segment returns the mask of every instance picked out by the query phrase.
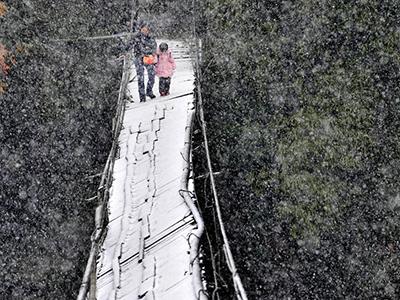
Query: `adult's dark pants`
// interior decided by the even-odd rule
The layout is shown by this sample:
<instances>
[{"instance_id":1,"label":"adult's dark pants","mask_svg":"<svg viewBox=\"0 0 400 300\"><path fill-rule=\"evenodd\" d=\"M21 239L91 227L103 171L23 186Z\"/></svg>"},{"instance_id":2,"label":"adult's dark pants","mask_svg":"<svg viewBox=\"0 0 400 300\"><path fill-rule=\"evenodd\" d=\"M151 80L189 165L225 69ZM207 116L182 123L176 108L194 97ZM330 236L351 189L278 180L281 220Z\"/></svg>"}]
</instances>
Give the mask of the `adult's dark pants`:
<instances>
[{"instance_id":1,"label":"adult's dark pants","mask_svg":"<svg viewBox=\"0 0 400 300\"><path fill-rule=\"evenodd\" d=\"M169 93L170 88L171 78L169 77L160 77L159 80L159 90L160 94L165 94Z\"/></svg>"},{"instance_id":2,"label":"adult's dark pants","mask_svg":"<svg viewBox=\"0 0 400 300\"><path fill-rule=\"evenodd\" d=\"M148 95L153 94L153 88L155 80L155 66L153 65L146 65L144 64L142 59L140 58L136 58L134 64L135 62L135 66L138 80L139 95L141 100L145 100L146 93ZM146 90L145 91L144 76L144 68L146 68L147 69L148 79Z\"/></svg>"}]
</instances>

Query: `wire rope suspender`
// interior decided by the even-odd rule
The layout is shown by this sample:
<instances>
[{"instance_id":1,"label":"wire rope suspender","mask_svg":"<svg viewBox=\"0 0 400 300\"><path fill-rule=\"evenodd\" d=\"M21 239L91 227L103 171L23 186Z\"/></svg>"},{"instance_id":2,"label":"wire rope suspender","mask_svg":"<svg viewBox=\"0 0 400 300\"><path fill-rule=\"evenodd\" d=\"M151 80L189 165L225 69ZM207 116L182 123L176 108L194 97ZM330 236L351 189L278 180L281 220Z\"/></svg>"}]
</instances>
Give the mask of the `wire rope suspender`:
<instances>
[{"instance_id":1,"label":"wire rope suspender","mask_svg":"<svg viewBox=\"0 0 400 300\"><path fill-rule=\"evenodd\" d=\"M204 142L204 145L209 173L213 197L219 225L222 236L224 253L230 272L231 272L236 295L239 300L247 300L247 296L240 277L237 271L227 236L222 218L221 210L216 188L213 170L212 167L208 142L206 126L204 115L201 87L202 78L200 66L200 50L199 39L197 36L196 17L194 17L194 36L196 41L195 50L196 48L195 65L197 76L197 88L198 106L200 119ZM196 0L193 0L194 15L198 11L195 6Z\"/></svg>"},{"instance_id":2,"label":"wire rope suspender","mask_svg":"<svg viewBox=\"0 0 400 300\"><path fill-rule=\"evenodd\" d=\"M113 140L111 149L104 169L102 175L100 184L97 195L98 205L96 208L95 217L95 229L91 238L91 249L77 298L77 300L84 300L88 298L91 300L96 300L96 257L103 237L105 233L104 227L106 216L106 207L109 195L108 190L112 181L112 172L115 160L115 156L118 144L118 137L122 127L122 123L125 111L125 95L130 75L130 68L132 64L132 56L129 52L124 57L122 75L116 111L113 121L112 136ZM137 17L137 13L134 13L138 0L133 0L132 3L131 24L133 22L135 17ZM132 25L129 31L132 32Z\"/></svg>"}]
</instances>

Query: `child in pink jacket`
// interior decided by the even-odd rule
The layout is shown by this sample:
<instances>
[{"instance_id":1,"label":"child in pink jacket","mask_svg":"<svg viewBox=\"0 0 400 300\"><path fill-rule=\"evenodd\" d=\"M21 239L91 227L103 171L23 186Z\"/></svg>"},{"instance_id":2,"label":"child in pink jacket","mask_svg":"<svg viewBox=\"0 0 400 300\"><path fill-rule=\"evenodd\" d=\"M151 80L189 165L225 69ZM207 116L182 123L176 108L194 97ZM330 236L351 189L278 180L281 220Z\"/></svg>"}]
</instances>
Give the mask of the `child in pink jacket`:
<instances>
[{"instance_id":1,"label":"child in pink jacket","mask_svg":"<svg viewBox=\"0 0 400 300\"><path fill-rule=\"evenodd\" d=\"M156 74L159 78L159 91L161 96L169 95L170 84L171 82L171 78L176 67L175 61L170 50L168 49L168 45L165 43L161 43L157 52L157 56L158 60L156 66Z\"/></svg>"}]
</instances>

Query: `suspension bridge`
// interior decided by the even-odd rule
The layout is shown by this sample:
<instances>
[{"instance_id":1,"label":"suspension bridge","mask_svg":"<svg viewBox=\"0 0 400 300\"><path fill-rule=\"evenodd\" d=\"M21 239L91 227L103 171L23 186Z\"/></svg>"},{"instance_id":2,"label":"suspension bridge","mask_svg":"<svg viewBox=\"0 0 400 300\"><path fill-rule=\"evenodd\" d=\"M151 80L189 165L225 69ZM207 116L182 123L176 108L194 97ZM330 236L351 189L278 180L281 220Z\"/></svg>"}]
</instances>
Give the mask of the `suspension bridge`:
<instances>
[{"instance_id":1,"label":"suspension bridge","mask_svg":"<svg viewBox=\"0 0 400 300\"><path fill-rule=\"evenodd\" d=\"M204 223L195 203L195 192L192 178L191 159L191 136L195 111L194 98L194 68L198 67L197 54L195 60L188 45L177 41L168 41L177 65L176 72L172 79L170 95L139 103L135 70L130 52L125 57L117 108L113 126L113 144L103 174L98 192L99 205L96 210L96 227L92 237L92 247L77 300L90 299L106 300L127 299L146 299L150 300L167 299L203 300L208 299L207 288L200 262L201 256L200 239L204 230ZM229 246L226 241L225 248L238 299L246 299L245 293L237 273L230 253ZM153 91L159 90L157 81Z\"/></svg>"}]
</instances>

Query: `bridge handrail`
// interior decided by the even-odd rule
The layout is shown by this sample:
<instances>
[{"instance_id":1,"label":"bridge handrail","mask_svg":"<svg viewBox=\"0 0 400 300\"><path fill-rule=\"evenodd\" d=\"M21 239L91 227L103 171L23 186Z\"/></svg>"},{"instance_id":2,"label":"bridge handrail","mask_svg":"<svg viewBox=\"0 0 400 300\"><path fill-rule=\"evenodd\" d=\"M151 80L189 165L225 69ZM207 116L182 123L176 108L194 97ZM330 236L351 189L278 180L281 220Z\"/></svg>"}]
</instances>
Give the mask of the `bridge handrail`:
<instances>
[{"instance_id":1,"label":"bridge handrail","mask_svg":"<svg viewBox=\"0 0 400 300\"><path fill-rule=\"evenodd\" d=\"M125 112L125 98L127 86L131 73L132 58L131 53L127 53L124 57L123 65L123 69L116 111L113 121L112 130L112 138L113 140L110 152L103 171L97 194L98 205L95 210L95 229L90 240L92 241L91 249L78 295L77 300L85 300L90 287L89 300L95 300L96 288L96 262L95 258L105 231L106 212L105 208L109 199L109 191L112 181L112 173L115 161L116 154L118 146L118 138L122 127L122 123Z\"/></svg>"}]
</instances>

